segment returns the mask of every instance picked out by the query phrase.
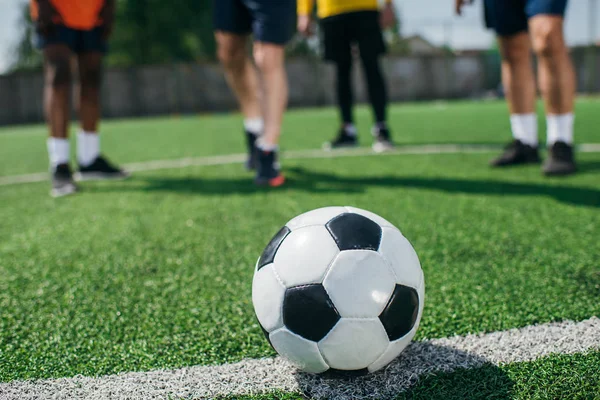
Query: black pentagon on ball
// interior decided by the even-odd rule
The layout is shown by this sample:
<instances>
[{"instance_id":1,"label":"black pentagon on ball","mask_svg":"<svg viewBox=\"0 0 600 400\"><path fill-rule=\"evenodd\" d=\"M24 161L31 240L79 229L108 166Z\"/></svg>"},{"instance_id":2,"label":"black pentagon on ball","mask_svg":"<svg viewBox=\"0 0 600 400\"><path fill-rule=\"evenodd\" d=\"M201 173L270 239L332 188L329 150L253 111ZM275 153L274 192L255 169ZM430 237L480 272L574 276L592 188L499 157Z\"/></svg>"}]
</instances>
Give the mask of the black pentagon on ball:
<instances>
[{"instance_id":1,"label":"black pentagon on ball","mask_svg":"<svg viewBox=\"0 0 600 400\"><path fill-rule=\"evenodd\" d=\"M336 324L339 320L340 316L324 287L320 284L310 284L287 289L284 299L283 306L283 320L284 324L289 330L306 339L317 342L324 338Z\"/></svg>"},{"instance_id":2,"label":"black pentagon on ball","mask_svg":"<svg viewBox=\"0 0 600 400\"><path fill-rule=\"evenodd\" d=\"M393 293L387 305L379 317L388 335L390 341L398 340L403 337L411 331L415 324L418 316L419 306L419 299L417 291L413 288L401 285L396 285Z\"/></svg>"},{"instance_id":3,"label":"black pentagon on ball","mask_svg":"<svg viewBox=\"0 0 600 400\"><path fill-rule=\"evenodd\" d=\"M272 263L274 260L275 255L282 243L285 239L292 231L285 225L271 240L263 252L259 260L257 270L259 270L265 266Z\"/></svg>"},{"instance_id":4,"label":"black pentagon on ball","mask_svg":"<svg viewBox=\"0 0 600 400\"><path fill-rule=\"evenodd\" d=\"M382 229L377 223L368 218L356 213L345 213L335 217L326 224L326 227L336 242L340 250L371 250L378 251L382 236Z\"/></svg>"}]
</instances>

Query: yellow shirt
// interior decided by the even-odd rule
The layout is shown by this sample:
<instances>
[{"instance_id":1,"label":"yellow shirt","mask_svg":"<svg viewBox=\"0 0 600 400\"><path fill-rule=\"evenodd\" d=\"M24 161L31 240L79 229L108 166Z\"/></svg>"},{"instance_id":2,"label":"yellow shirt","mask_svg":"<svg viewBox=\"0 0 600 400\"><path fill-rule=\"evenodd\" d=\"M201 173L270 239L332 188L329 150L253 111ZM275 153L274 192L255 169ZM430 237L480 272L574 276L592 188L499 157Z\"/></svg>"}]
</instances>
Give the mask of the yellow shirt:
<instances>
[{"instance_id":1,"label":"yellow shirt","mask_svg":"<svg viewBox=\"0 0 600 400\"><path fill-rule=\"evenodd\" d=\"M360 11L375 11L379 9L379 4L380 0L317 0L317 9L319 18L325 18L346 13ZM312 13L315 0L298 0L298 15L307 15ZM392 0L385 0L385 3L391 3Z\"/></svg>"}]
</instances>

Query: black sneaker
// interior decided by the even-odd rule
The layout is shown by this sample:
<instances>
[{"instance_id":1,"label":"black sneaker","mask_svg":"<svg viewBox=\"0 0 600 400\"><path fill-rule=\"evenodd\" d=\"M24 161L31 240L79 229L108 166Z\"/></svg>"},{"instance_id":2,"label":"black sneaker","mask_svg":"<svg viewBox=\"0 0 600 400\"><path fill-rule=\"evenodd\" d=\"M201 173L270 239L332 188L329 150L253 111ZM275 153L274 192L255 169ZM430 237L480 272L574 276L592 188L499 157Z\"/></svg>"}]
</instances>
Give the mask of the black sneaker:
<instances>
[{"instance_id":1,"label":"black sneaker","mask_svg":"<svg viewBox=\"0 0 600 400\"><path fill-rule=\"evenodd\" d=\"M129 177L129 173L110 163L107 159L100 155L88 166L84 167L80 165L79 167L79 171L76 175L76 179L80 181L93 180L123 179Z\"/></svg>"},{"instance_id":2,"label":"black sneaker","mask_svg":"<svg viewBox=\"0 0 600 400\"><path fill-rule=\"evenodd\" d=\"M348 134L347 130L342 127L339 132L337 137L330 142L325 143L322 147L326 150L331 150L345 148L354 147L358 146L358 141L356 133L355 135Z\"/></svg>"},{"instance_id":3,"label":"black sneaker","mask_svg":"<svg viewBox=\"0 0 600 400\"><path fill-rule=\"evenodd\" d=\"M284 176L281 173L279 164L277 161L277 151L266 151L258 149L257 153L258 155L258 168L255 183L262 186L278 187L284 184L285 180Z\"/></svg>"},{"instance_id":4,"label":"black sneaker","mask_svg":"<svg viewBox=\"0 0 600 400\"><path fill-rule=\"evenodd\" d=\"M573 146L561 141L558 141L548 149L548 158L543 166L543 173L547 176L556 176L569 175L574 173L578 170L574 158L574 153Z\"/></svg>"},{"instance_id":5,"label":"black sneaker","mask_svg":"<svg viewBox=\"0 0 600 400\"><path fill-rule=\"evenodd\" d=\"M507 145L503 153L498 157L492 160L489 164L493 167L501 167L524 164L534 163L538 163L541 161L537 147L527 145L520 141L515 139L515 140Z\"/></svg>"},{"instance_id":6,"label":"black sneaker","mask_svg":"<svg viewBox=\"0 0 600 400\"><path fill-rule=\"evenodd\" d=\"M252 171L250 170L255 170L258 166L258 155L256 146L256 142L258 137L254 134L247 131L244 133L246 134L248 153L248 158L245 165L247 170Z\"/></svg>"},{"instance_id":7,"label":"black sneaker","mask_svg":"<svg viewBox=\"0 0 600 400\"><path fill-rule=\"evenodd\" d=\"M78 188L74 181L69 165L65 163L66 164L60 164L53 170L51 174L52 182L52 188L50 193L52 197L60 197L72 194L77 192Z\"/></svg>"},{"instance_id":8,"label":"black sneaker","mask_svg":"<svg viewBox=\"0 0 600 400\"><path fill-rule=\"evenodd\" d=\"M391 133L387 127L374 127L372 131L374 138L374 142L372 147L375 152L379 153L391 150L395 147L391 139Z\"/></svg>"}]
</instances>

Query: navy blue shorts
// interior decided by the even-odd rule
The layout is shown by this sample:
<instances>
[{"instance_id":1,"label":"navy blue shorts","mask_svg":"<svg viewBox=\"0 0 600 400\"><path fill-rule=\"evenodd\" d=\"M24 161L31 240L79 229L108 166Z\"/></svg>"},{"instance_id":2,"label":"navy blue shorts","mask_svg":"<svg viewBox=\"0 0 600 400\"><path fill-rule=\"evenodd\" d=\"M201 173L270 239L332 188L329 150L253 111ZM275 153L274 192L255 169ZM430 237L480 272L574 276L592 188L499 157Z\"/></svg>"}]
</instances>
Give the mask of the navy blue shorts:
<instances>
[{"instance_id":1,"label":"navy blue shorts","mask_svg":"<svg viewBox=\"0 0 600 400\"><path fill-rule=\"evenodd\" d=\"M294 35L296 24L296 0L214 0L213 4L214 14L214 30L243 35L253 34L256 41L281 45L285 45Z\"/></svg>"},{"instance_id":2,"label":"navy blue shorts","mask_svg":"<svg viewBox=\"0 0 600 400\"><path fill-rule=\"evenodd\" d=\"M62 26L56 26L55 30L48 36L44 36L37 34L35 38L35 44L37 48L42 49L49 45L58 44L63 44L68 46L74 53L79 54L89 52L98 52L105 53L108 49L107 43L103 36L103 28L99 27L89 30L78 30Z\"/></svg>"},{"instance_id":3,"label":"navy blue shorts","mask_svg":"<svg viewBox=\"0 0 600 400\"><path fill-rule=\"evenodd\" d=\"M543 14L563 16L565 15L568 0L485 0L485 16L487 27L495 30L499 36L510 36L519 33L528 31L528 20L537 15Z\"/></svg>"}]
</instances>

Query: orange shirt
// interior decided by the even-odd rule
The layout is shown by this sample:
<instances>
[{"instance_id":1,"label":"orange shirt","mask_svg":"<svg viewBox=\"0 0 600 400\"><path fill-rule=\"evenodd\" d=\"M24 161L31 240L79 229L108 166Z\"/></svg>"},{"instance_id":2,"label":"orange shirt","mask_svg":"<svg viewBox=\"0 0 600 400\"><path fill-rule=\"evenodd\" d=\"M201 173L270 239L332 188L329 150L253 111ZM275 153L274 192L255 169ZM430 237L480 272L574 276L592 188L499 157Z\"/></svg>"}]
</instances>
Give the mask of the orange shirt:
<instances>
[{"instance_id":1,"label":"orange shirt","mask_svg":"<svg viewBox=\"0 0 600 400\"><path fill-rule=\"evenodd\" d=\"M49 0L60 15L62 25L73 29L84 30L89 30L101 25L102 22L99 18L99 14L106 0ZM38 0L31 0L31 15L33 20L36 20L38 16Z\"/></svg>"}]
</instances>

